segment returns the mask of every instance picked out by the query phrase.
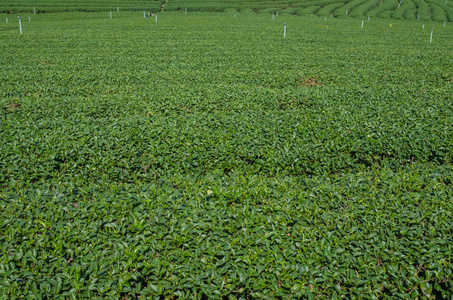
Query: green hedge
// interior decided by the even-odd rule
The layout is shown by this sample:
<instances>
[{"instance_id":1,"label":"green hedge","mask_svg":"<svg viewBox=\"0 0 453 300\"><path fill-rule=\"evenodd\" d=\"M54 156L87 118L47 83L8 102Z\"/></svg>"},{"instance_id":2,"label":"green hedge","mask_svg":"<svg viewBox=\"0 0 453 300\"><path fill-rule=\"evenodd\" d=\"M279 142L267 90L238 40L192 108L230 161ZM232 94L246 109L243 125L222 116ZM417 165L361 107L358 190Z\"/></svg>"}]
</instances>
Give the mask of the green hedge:
<instances>
[{"instance_id":1,"label":"green hedge","mask_svg":"<svg viewBox=\"0 0 453 300\"><path fill-rule=\"evenodd\" d=\"M332 15L336 8L343 6L343 3L333 3L323 6L319 11L318 9L317 15L322 16L327 16Z\"/></svg>"},{"instance_id":2,"label":"green hedge","mask_svg":"<svg viewBox=\"0 0 453 300\"><path fill-rule=\"evenodd\" d=\"M396 9L399 3L399 1L397 0L389 0L387 1L382 3L381 5L374 8L369 11L368 15L373 16L379 16L383 13L387 11L392 11Z\"/></svg>"},{"instance_id":3,"label":"green hedge","mask_svg":"<svg viewBox=\"0 0 453 300\"><path fill-rule=\"evenodd\" d=\"M413 0L415 5L416 5L417 11L417 17L416 15L417 19L419 14L420 16L419 20L430 20L431 18L431 9L425 0Z\"/></svg>"},{"instance_id":4,"label":"green hedge","mask_svg":"<svg viewBox=\"0 0 453 300\"><path fill-rule=\"evenodd\" d=\"M310 6L305 8L304 8L297 11L297 14L300 15L313 15L317 13L321 7L322 6Z\"/></svg>"},{"instance_id":5,"label":"green hedge","mask_svg":"<svg viewBox=\"0 0 453 300\"><path fill-rule=\"evenodd\" d=\"M351 16L354 17L363 17L367 16L369 11L373 8L379 5L380 1L378 0L367 0L366 2L359 5L351 12Z\"/></svg>"},{"instance_id":6,"label":"green hedge","mask_svg":"<svg viewBox=\"0 0 453 300\"><path fill-rule=\"evenodd\" d=\"M413 2L409 0L410 1L403 1L400 7L395 10L391 17L397 19L402 19L406 16L405 15L409 10L409 14L410 14L408 19L412 19L415 18L415 6Z\"/></svg>"},{"instance_id":7,"label":"green hedge","mask_svg":"<svg viewBox=\"0 0 453 300\"><path fill-rule=\"evenodd\" d=\"M365 2L362 0L353 0L348 2L343 6L338 8L333 12L333 16L336 17L342 16L346 16L346 9L348 12L348 16L350 16L351 12L353 12L355 8Z\"/></svg>"}]
</instances>

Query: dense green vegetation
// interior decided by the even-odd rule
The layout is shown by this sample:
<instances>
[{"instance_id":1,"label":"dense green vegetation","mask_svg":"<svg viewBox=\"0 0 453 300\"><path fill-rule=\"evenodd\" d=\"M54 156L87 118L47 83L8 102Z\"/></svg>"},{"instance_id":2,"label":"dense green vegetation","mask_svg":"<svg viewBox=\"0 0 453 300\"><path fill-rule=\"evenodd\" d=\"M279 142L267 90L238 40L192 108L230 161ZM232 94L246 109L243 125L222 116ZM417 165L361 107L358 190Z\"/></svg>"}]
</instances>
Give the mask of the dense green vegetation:
<instances>
[{"instance_id":1,"label":"dense green vegetation","mask_svg":"<svg viewBox=\"0 0 453 300\"><path fill-rule=\"evenodd\" d=\"M178 298L281 298L451 298L453 294L452 158L453 154L453 69L451 27L431 21L372 19L361 29L361 19L329 17L343 9L332 1L325 5L313 1L306 7L327 19L281 12L273 21L269 13L208 13L176 11L159 13L158 22L139 11L102 12L88 13L31 14L31 23L23 16L23 35L19 34L17 15L3 14L10 22L0 24L0 192L0 294L4 299L43 298ZM356 1L348 6L352 15L361 5ZM429 44L430 28L435 27L433 43ZM283 25L287 22L287 37L283 39ZM363 14L374 11L370 5Z\"/></svg>"},{"instance_id":2,"label":"dense green vegetation","mask_svg":"<svg viewBox=\"0 0 453 300\"><path fill-rule=\"evenodd\" d=\"M149 11L155 13L161 11L178 11L233 12L284 13L296 15L308 15L343 17L348 12L348 16L363 18L367 16L402 19L415 19L441 21L453 21L453 4L439 0L404 0L399 7L399 0L324 0L290 1L273 0L267 1L239 0L145 0L109 1L105 0L85 1L71 1L49 0L37 2L33 0L0 0L0 13L32 13L83 11L83 12L114 11L118 9L122 11Z\"/></svg>"},{"instance_id":3,"label":"dense green vegetation","mask_svg":"<svg viewBox=\"0 0 453 300\"><path fill-rule=\"evenodd\" d=\"M165 0L126 0L118 1L96 0L47 0L43 1L27 0L17 0L13 1L9 0L0 0L0 13L21 13L25 12L32 13L67 12L77 11L86 12L111 11L115 11L119 9L122 11L150 11L157 12L161 10Z\"/></svg>"}]
</instances>

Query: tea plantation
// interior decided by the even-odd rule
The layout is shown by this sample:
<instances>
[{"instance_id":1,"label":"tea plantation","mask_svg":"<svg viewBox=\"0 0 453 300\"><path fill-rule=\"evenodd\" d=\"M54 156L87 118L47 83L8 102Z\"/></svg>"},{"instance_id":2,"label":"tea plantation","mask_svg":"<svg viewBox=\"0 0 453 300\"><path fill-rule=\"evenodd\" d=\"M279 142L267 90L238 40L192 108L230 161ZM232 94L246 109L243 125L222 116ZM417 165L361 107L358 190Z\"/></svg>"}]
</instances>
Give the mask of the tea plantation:
<instances>
[{"instance_id":1,"label":"tea plantation","mask_svg":"<svg viewBox=\"0 0 453 300\"><path fill-rule=\"evenodd\" d=\"M192 12L196 11L213 12L252 12L269 14L309 15L343 17L358 17L362 18L370 16L375 17L415 20L453 21L453 3L448 3L448 0L409 0L356 0L292 0L288 1L276 0L261 1L257 0L124 0L120 1L100 0L47 0L43 1L29 0L0 0L0 13L39 13L80 11L84 12L111 11L149 11L155 13L161 11L177 11Z\"/></svg>"},{"instance_id":2,"label":"tea plantation","mask_svg":"<svg viewBox=\"0 0 453 300\"><path fill-rule=\"evenodd\" d=\"M310 3L309 15L258 10L251 1L238 9L233 4L217 12L208 12L209 1L187 2L133 1L138 9L126 7L100 0L81 5L90 13L51 4L35 14L38 5L24 0L15 2L0 1L1 9L27 2L29 7L0 14L0 285L0 299L451 299L453 295L453 25L433 17L436 7L447 15L452 3L432 5L428 17L409 20L388 15L374 14L335 17L336 2ZM348 5L351 15L358 2ZM413 5L432 3L413 0ZM23 31L19 33L18 11Z\"/></svg>"}]
</instances>

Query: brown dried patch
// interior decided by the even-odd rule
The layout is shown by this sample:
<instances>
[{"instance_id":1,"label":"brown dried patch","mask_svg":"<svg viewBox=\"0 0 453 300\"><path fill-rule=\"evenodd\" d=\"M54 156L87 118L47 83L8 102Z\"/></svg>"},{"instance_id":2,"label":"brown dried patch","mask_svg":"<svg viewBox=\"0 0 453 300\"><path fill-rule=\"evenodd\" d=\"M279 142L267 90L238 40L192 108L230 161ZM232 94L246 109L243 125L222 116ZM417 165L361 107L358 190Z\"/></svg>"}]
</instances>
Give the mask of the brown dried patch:
<instances>
[{"instance_id":1,"label":"brown dried patch","mask_svg":"<svg viewBox=\"0 0 453 300\"><path fill-rule=\"evenodd\" d=\"M11 102L13 103L6 103L4 109L4 110L13 111L19 108L21 106L15 102Z\"/></svg>"},{"instance_id":2,"label":"brown dried patch","mask_svg":"<svg viewBox=\"0 0 453 300\"><path fill-rule=\"evenodd\" d=\"M310 78L301 78L298 80L298 84L299 86L312 87L318 87L323 86L322 82L312 77L308 77Z\"/></svg>"},{"instance_id":3,"label":"brown dried patch","mask_svg":"<svg viewBox=\"0 0 453 300\"><path fill-rule=\"evenodd\" d=\"M39 60L37 61L43 65L48 65L52 66L53 64L47 61L43 60Z\"/></svg>"}]
</instances>

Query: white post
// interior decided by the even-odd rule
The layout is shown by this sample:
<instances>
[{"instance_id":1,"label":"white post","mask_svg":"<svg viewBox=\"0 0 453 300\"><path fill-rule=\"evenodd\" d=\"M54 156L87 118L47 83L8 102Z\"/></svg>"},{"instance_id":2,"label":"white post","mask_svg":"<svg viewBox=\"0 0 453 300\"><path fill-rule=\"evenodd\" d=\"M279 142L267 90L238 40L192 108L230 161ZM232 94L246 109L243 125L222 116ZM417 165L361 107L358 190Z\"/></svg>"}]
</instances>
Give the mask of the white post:
<instances>
[{"instance_id":1,"label":"white post","mask_svg":"<svg viewBox=\"0 0 453 300\"><path fill-rule=\"evenodd\" d=\"M144 10L143 14L144 12L144 18L146 18L146 12Z\"/></svg>"},{"instance_id":2,"label":"white post","mask_svg":"<svg viewBox=\"0 0 453 300\"><path fill-rule=\"evenodd\" d=\"M422 29L426 28L425 27L425 24L424 23Z\"/></svg>"},{"instance_id":3,"label":"white post","mask_svg":"<svg viewBox=\"0 0 453 300\"><path fill-rule=\"evenodd\" d=\"M117 7L117 12L119 12L119 7Z\"/></svg>"},{"instance_id":4,"label":"white post","mask_svg":"<svg viewBox=\"0 0 453 300\"><path fill-rule=\"evenodd\" d=\"M6 16L6 22L8 25L8 18Z\"/></svg>"},{"instance_id":5,"label":"white post","mask_svg":"<svg viewBox=\"0 0 453 300\"><path fill-rule=\"evenodd\" d=\"M234 18L236 18L236 14L234 14Z\"/></svg>"},{"instance_id":6,"label":"white post","mask_svg":"<svg viewBox=\"0 0 453 300\"><path fill-rule=\"evenodd\" d=\"M151 17L150 12L148 12L148 17Z\"/></svg>"},{"instance_id":7,"label":"white post","mask_svg":"<svg viewBox=\"0 0 453 300\"><path fill-rule=\"evenodd\" d=\"M434 27L432 27L430 38L430 43L432 43L432 39Z\"/></svg>"},{"instance_id":8,"label":"white post","mask_svg":"<svg viewBox=\"0 0 453 300\"><path fill-rule=\"evenodd\" d=\"M325 22L327 18L325 16Z\"/></svg>"},{"instance_id":9,"label":"white post","mask_svg":"<svg viewBox=\"0 0 453 300\"><path fill-rule=\"evenodd\" d=\"M418 15L417 19L419 20L420 19L420 15Z\"/></svg>"},{"instance_id":10,"label":"white post","mask_svg":"<svg viewBox=\"0 0 453 300\"><path fill-rule=\"evenodd\" d=\"M368 21L370 21L370 16L368 16Z\"/></svg>"},{"instance_id":11,"label":"white post","mask_svg":"<svg viewBox=\"0 0 453 300\"><path fill-rule=\"evenodd\" d=\"M362 18L361 28L363 28L364 22L364 20Z\"/></svg>"},{"instance_id":12,"label":"white post","mask_svg":"<svg viewBox=\"0 0 453 300\"><path fill-rule=\"evenodd\" d=\"M348 10L346 10L346 16L348 16Z\"/></svg>"},{"instance_id":13,"label":"white post","mask_svg":"<svg viewBox=\"0 0 453 300\"><path fill-rule=\"evenodd\" d=\"M22 32L21 19L19 15L18 18L19 20L20 34L22 34Z\"/></svg>"},{"instance_id":14,"label":"white post","mask_svg":"<svg viewBox=\"0 0 453 300\"><path fill-rule=\"evenodd\" d=\"M33 7L34 14L36 14L35 7Z\"/></svg>"},{"instance_id":15,"label":"white post","mask_svg":"<svg viewBox=\"0 0 453 300\"><path fill-rule=\"evenodd\" d=\"M276 15L278 18L278 12L277 10Z\"/></svg>"},{"instance_id":16,"label":"white post","mask_svg":"<svg viewBox=\"0 0 453 300\"><path fill-rule=\"evenodd\" d=\"M286 23L285 21L284 30L284 39L286 36Z\"/></svg>"},{"instance_id":17,"label":"white post","mask_svg":"<svg viewBox=\"0 0 453 300\"><path fill-rule=\"evenodd\" d=\"M112 20L112 12L110 10L110 17Z\"/></svg>"},{"instance_id":18,"label":"white post","mask_svg":"<svg viewBox=\"0 0 453 300\"><path fill-rule=\"evenodd\" d=\"M187 13L187 8L185 8L185 13Z\"/></svg>"},{"instance_id":19,"label":"white post","mask_svg":"<svg viewBox=\"0 0 453 300\"><path fill-rule=\"evenodd\" d=\"M156 12L155 19L156 24L157 22L157 14Z\"/></svg>"},{"instance_id":20,"label":"white post","mask_svg":"<svg viewBox=\"0 0 453 300\"><path fill-rule=\"evenodd\" d=\"M28 16L29 22L31 22L31 20L30 16Z\"/></svg>"}]
</instances>

